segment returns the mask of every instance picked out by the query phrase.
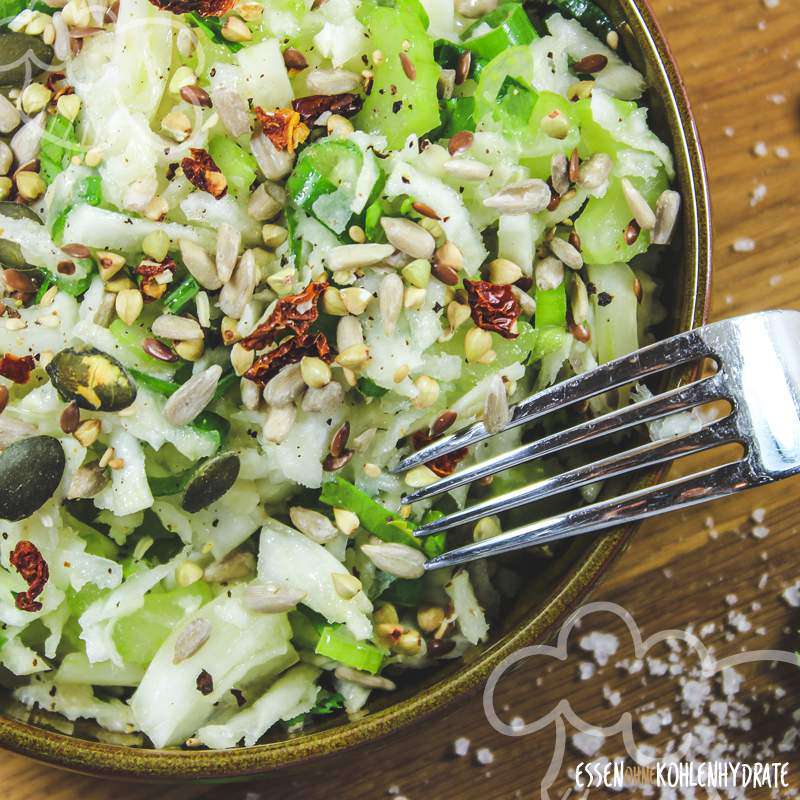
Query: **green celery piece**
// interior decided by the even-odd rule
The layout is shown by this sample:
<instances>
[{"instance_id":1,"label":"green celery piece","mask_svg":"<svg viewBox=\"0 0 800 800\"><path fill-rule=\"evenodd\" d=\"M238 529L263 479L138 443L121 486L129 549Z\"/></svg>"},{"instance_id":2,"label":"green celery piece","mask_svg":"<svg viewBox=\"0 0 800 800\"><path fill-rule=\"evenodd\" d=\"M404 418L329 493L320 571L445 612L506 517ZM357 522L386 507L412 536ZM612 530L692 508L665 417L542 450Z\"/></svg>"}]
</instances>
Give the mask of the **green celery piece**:
<instances>
[{"instance_id":1,"label":"green celery piece","mask_svg":"<svg viewBox=\"0 0 800 800\"><path fill-rule=\"evenodd\" d=\"M80 639L81 628L77 620L90 605L108 593L109 589L101 589L92 583L87 583L79 591L75 591L70 585L66 590L66 601L70 614L69 618L63 629L62 638L59 650L85 652L85 642Z\"/></svg>"},{"instance_id":2,"label":"green celery piece","mask_svg":"<svg viewBox=\"0 0 800 800\"><path fill-rule=\"evenodd\" d=\"M60 172L68 166L72 156L80 151L76 136L73 122L57 113L48 120L39 150L40 172L46 183L50 184Z\"/></svg>"},{"instance_id":3,"label":"green celery piece","mask_svg":"<svg viewBox=\"0 0 800 800\"><path fill-rule=\"evenodd\" d=\"M325 626L322 631L314 652L355 669L375 674L380 670L384 654L380 649L365 641L356 640L350 632L343 626Z\"/></svg>"},{"instance_id":4,"label":"green celery piece","mask_svg":"<svg viewBox=\"0 0 800 800\"><path fill-rule=\"evenodd\" d=\"M331 692L323 688L319 692L315 705L307 712L285 721L286 726L290 729L297 725L306 723L316 716L326 716L334 713L344 706L344 699L339 692Z\"/></svg>"},{"instance_id":5,"label":"green celery piece","mask_svg":"<svg viewBox=\"0 0 800 800\"><path fill-rule=\"evenodd\" d=\"M513 76L518 80L528 83L532 82L534 70L533 55L530 46L525 45L510 48L494 58L482 68L474 96L476 101L475 116L476 123L486 116L494 113L497 96L503 84L508 76Z\"/></svg>"},{"instance_id":6,"label":"green celery piece","mask_svg":"<svg viewBox=\"0 0 800 800\"><path fill-rule=\"evenodd\" d=\"M78 187L77 194L77 199L88 205L95 206L99 206L102 202L102 184L100 175L93 175L85 178Z\"/></svg>"},{"instance_id":7,"label":"green celery piece","mask_svg":"<svg viewBox=\"0 0 800 800\"><path fill-rule=\"evenodd\" d=\"M38 305L40 303L43 296L54 282L53 276L47 270L41 270L42 276L41 282L34 299L34 305Z\"/></svg>"},{"instance_id":8,"label":"green celery piece","mask_svg":"<svg viewBox=\"0 0 800 800\"><path fill-rule=\"evenodd\" d=\"M459 59L467 52L471 53L469 69L465 78L469 79L478 80L480 73L488 62L470 51L465 46L457 44L445 39L437 39L434 44L434 57L438 65L444 69L451 69L455 70L458 66Z\"/></svg>"},{"instance_id":9,"label":"green celery piece","mask_svg":"<svg viewBox=\"0 0 800 800\"><path fill-rule=\"evenodd\" d=\"M565 337L570 335L563 327L551 326L545 326L547 327L537 328L537 334L536 345L531 355L531 361L536 361L540 360L551 353L557 351L564 343Z\"/></svg>"},{"instance_id":10,"label":"green celery piece","mask_svg":"<svg viewBox=\"0 0 800 800\"><path fill-rule=\"evenodd\" d=\"M538 98L537 92L521 79L507 76L500 88L497 95L497 112L518 124L526 125L530 118Z\"/></svg>"},{"instance_id":11,"label":"green celery piece","mask_svg":"<svg viewBox=\"0 0 800 800\"><path fill-rule=\"evenodd\" d=\"M567 17L574 19L605 43L609 34L614 30L614 24L608 16L600 7L590 0L550 0L551 4Z\"/></svg>"},{"instance_id":12,"label":"green celery piece","mask_svg":"<svg viewBox=\"0 0 800 800\"><path fill-rule=\"evenodd\" d=\"M187 587L180 587L169 591L151 592L146 595L142 606L134 612L117 620L113 630L113 639L119 653L125 662L143 667L147 667L157 651L172 631L185 616L186 603L199 600L201 606L213 599L213 591L205 581L200 580Z\"/></svg>"},{"instance_id":13,"label":"green celery piece","mask_svg":"<svg viewBox=\"0 0 800 800\"><path fill-rule=\"evenodd\" d=\"M169 397L180 388L179 384L174 382L149 375L134 368L128 368L128 371L137 384L153 392L165 397Z\"/></svg>"},{"instance_id":14,"label":"green celery piece","mask_svg":"<svg viewBox=\"0 0 800 800\"><path fill-rule=\"evenodd\" d=\"M563 331L566 327L567 302L566 297L566 281L562 281L558 287L548 290L537 289L535 298L536 302L535 322L537 330L554 326Z\"/></svg>"},{"instance_id":15,"label":"green celery piece","mask_svg":"<svg viewBox=\"0 0 800 800\"><path fill-rule=\"evenodd\" d=\"M571 104L580 127L581 132L579 152L582 158L587 158L597 152L605 152L614 159L621 150L631 149L629 145L614 138L611 132L595 121L591 105L591 99L587 98ZM610 98L620 120L625 121L638 107L634 101L626 101L615 98Z\"/></svg>"},{"instance_id":16,"label":"green celery piece","mask_svg":"<svg viewBox=\"0 0 800 800\"><path fill-rule=\"evenodd\" d=\"M413 608L417 608L422 600L423 581L420 579L409 580L405 579L395 579L380 596L382 600L404 607Z\"/></svg>"},{"instance_id":17,"label":"green celery piece","mask_svg":"<svg viewBox=\"0 0 800 800\"><path fill-rule=\"evenodd\" d=\"M475 131L476 125L474 116L475 112L475 97L470 96L450 98L442 103L442 112L443 124L439 138L450 138L455 134L463 130Z\"/></svg>"},{"instance_id":18,"label":"green celery piece","mask_svg":"<svg viewBox=\"0 0 800 800\"><path fill-rule=\"evenodd\" d=\"M539 37L522 3L513 2L500 5L495 10L484 16L466 30L462 38L464 46L484 60L488 61L512 47L529 44ZM494 29L481 35L470 38L474 30L487 24Z\"/></svg>"},{"instance_id":19,"label":"green celery piece","mask_svg":"<svg viewBox=\"0 0 800 800\"><path fill-rule=\"evenodd\" d=\"M177 314L187 306L196 296L200 290L200 286L194 277L189 275L164 298L163 305L166 310L173 314Z\"/></svg>"},{"instance_id":20,"label":"green celery piece","mask_svg":"<svg viewBox=\"0 0 800 800\"><path fill-rule=\"evenodd\" d=\"M428 557L432 558L442 554L445 550L446 544L446 531L428 536L423 539L423 550ZM423 516L423 524L427 524L437 521L445 516L444 512L436 509L431 509Z\"/></svg>"},{"instance_id":21,"label":"green celery piece","mask_svg":"<svg viewBox=\"0 0 800 800\"><path fill-rule=\"evenodd\" d=\"M582 242L582 256L586 264L611 264L621 262L626 263L649 248L651 232L642 230L633 245L625 242L625 231L633 217L623 192L621 182L613 178L604 197L590 199L575 222L575 230ZM641 193L653 208L660 195L669 186L665 171L661 168L652 180L628 175L628 179Z\"/></svg>"},{"instance_id":22,"label":"green celery piece","mask_svg":"<svg viewBox=\"0 0 800 800\"><path fill-rule=\"evenodd\" d=\"M579 147L580 141L579 119L574 106L561 96L552 92L543 91L539 95L529 119L527 135L521 139L522 158L521 163L528 167L532 176L545 180L550 176L552 155L558 153L569 156L574 149ZM541 128L541 120L555 110L564 115L570 123L569 131L564 139L559 139L548 136Z\"/></svg>"},{"instance_id":23,"label":"green celery piece","mask_svg":"<svg viewBox=\"0 0 800 800\"><path fill-rule=\"evenodd\" d=\"M386 212L386 208L384 204L381 200L377 200L368 206L365 211L364 228L367 240L371 242L386 242L385 233L379 221Z\"/></svg>"},{"instance_id":24,"label":"green celery piece","mask_svg":"<svg viewBox=\"0 0 800 800\"><path fill-rule=\"evenodd\" d=\"M388 391L388 390L380 386L370 379L364 376L358 377L357 385L357 389L364 397L371 398L379 398L385 395Z\"/></svg>"},{"instance_id":25,"label":"green celery piece","mask_svg":"<svg viewBox=\"0 0 800 800\"><path fill-rule=\"evenodd\" d=\"M230 429L230 423L224 418L217 414L206 410L196 417L194 421L191 423L191 427L201 432L213 435L216 441L216 448L219 450L226 439Z\"/></svg>"},{"instance_id":26,"label":"green celery piece","mask_svg":"<svg viewBox=\"0 0 800 800\"><path fill-rule=\"evenodd\" d=\"M142 348L142 343L148 335L148 330L139 319L133 326L127 326L121 319L116 319L110 324L109 329L121 346L126 349L138 364L158 366L163 369L164 363L146 353Z\"/></svg>"},{"instance_id":27,"label":"green celery piece","mask_svg":"<svg viewBox=\"0 0 800 800\"><path fill-rule=\"evenodd\" d=\"M382 506L357 487L338 475L322 484L320 502L333 507L346 509L356 514L365 529L384 541L404 544L421 549L421 542L413 536L413 524Z\"/></svg>"},{"instance_id":28,"label":"green celery piece","mask_svg":"<svg viewBox=\"0 0 800 800\"><path fill-rule=\"evenodd\" d=\"M247 193L257 177L257 163L252 155L246 151L234 140L225 136L219 136L212 139L208 145L208 152L227 179L228 185L232 193L238 197Z\"/></svg>"},{"instance_id":29,"label":"green celery piece","mask_svg":"<svg viewBox=\"0 0 800 800\"><path fill-rule=\"evenodd\" d=\"M10 21L24 10L27 6L27 2L24 0L0 0L0 20L6 20Z\"/></svg>"},{"instance_id":30,"label":"green celery piece","mask_svg":"<svg viewBox=\"0 0 800 800\"><path fill-rule=\"evenodd\" d=\"M288 613L289 619L293 633L292 638L298 648L306 650L313 651L316 647L323 629L327 626L327 622L323 616L306 607Z\"/></svg>"},{"instance_id":31,"label":"green celery piece","mask_svg":"<svg viewBox=\"0 0 800 800\"><path fill-rule=\"evenodd\" d=\"M410 133L424 134L438 127L440 122L437 88L440 69L434 58L433 43L418 12L418 3L407 0L398 0L393 7L384 6L372 0L365 0L356 12L359 20L371 34L365 39L363 55L368 57L376 48L388 55L381 64L373 66L373 87L354 123L358 128L385 135L391 149L401 149ZM398 56L403 41L411 44L406 54L416 71L415 79L409 79Z\"/></svg>"},{"instance_id":32,"label":"green celery piece","mask_svg":"<svg viewBox=\"0 0 800 800\"><path fill-rule=\"evenodd\" d=\"M62 513L64 520L86 543L85 553L117 561L120 548L107 536L71 514L66 508L62 506Z\"/></svg>"}]
</instances>

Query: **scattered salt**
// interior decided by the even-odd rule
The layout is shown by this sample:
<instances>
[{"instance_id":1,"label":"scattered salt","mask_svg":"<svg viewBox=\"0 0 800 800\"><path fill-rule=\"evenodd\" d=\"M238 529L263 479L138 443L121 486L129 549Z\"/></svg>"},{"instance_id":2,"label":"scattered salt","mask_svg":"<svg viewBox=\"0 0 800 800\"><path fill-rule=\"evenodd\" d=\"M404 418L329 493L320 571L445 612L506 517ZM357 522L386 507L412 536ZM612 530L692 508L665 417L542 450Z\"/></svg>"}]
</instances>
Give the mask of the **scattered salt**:
<instances>
[{"instance_id":1,"label":"scattered salt","mask_svg":"<svg viewBox=\"0 0 800 800\"><path fill-rule=\"evenodd\" d=\"M683 701L692 712L701 710L708 696L710 695L711 689L707 681L689 680L683 685L681 694Z\"/></svg>"},{"instance_id":2,"label":"scattered salt","mask_svg":"<svg viewBox=\"0 0 800 800\"><path fill-rule=\"evenodd\" d=\"M614 635L597 631L594 631L580 638L579 644L582 649L592 653L596 662L600 666L605 666L608 662L610 657L617 651L619 644L618 638Z\"/></svg>"},{"instance_id":3,"label":"scattered salt","mask_svg":"<svg viewBox=\"0 0 800 800\"><path fill-rule=\"evenodd\" d=\"M738 692L744 679L743 676L732 667L725 667L722 671L722 690L725 695L729 697L735 696Z\"/></svg>"},{"instance_id":4,"label":"scattered salt","mask_svg":"<svg viewBox=\"0 0 800 800\"><path fill-rule=\"evenodd\" d=\"M758 184L751 190L750 197L750 206L754 207L764 200L767 194L767 187L763 184Z\"/></svg>"},{"instance_id":5,"label":"scattered salt","mask_svg":"<svg viewBox=\"0 0 800 800\"><path fill-rule=\"evenodd\" d=\"M728 624L736 631L742 633L750 631L752 627L751 623L743 613L739 611L733 610L728 613Z\"/></svg>"},{"instance_id":6,"label":"scattered salt","mask_svg":"<svg viewBox=\"0 0 800 800\"><path fill-rule=\"evenodd\" d=\"M620 704L621 700L621 696L620 692L615 690L611 690L607 685L603 685L603 698L608 702L611 707L616 707Z\"/></svg>"},{"instance_id":7,"label":"scattered salt","mask_svg":"<svg viewBox=\"0 0 800 800\"><path fill-rule=\"evenodd\" d=\"M778 7L780 3L780 0L761 0L764 6L769 9L773 9Z\"/></svg>"},{"instance_id":8,"label":"scattered salt","mask_svg":"<svg viewBox=\"0 0 800 800\"><path fill-rule=\"evenodd\" d=\"M735 134L735 130L734 128L730 126L726 126L724 129L724 135L728 138L733 138Z\"/></svg>"},{"instance_id":9,"label":"scattered salt","mask_svg":"<svg viewBox=\"0 0 800 800\"><path fill-rule=\"evenodd\" d=\"M455 755L461 757L466 756L470 747L470 739L463 737L458 737L453 744L453 750Z\"/></svg>"},{"instance_id":10,"label":"scattered salt","mask_svg":"<svg viewBox=\"0 0 800 800\"><path fill-rule=\"evenodd\" d=\"M763 573L760 577L757 586L758 590L762 590L766 587L769 577L768 573Z\"/></svg>"},{"instance_id":11,"label":"scattered salt","mask_svg":"<svg viewBox=\"0 0 800 800\"><path fill-rule=\"evenodd\" d=\"M762 31L766 30L767 26L767 24L765 20L760 20L757 25L757 30Z\"/></svg>"},{"instance_id":12,"label":"scattered salt","mask_svg":"<svg viewBox=\"0 0 800 800\"><path fill-rule=\"evenodd\" d=\"M769 534L769 527L762 525L757 525L752 528L751 534L754 538L761 539L766 538Z\"/></svg>"},{"instance_id":13,"label":"scattered salt","mask_svg":"<svg viewBox=\"0 0 800 800\"><path fill-rule=\"evenodd\" d=\"M786 588L782 594L782 597L787 604L791 607L800 607L800 579L794 585Z\"/></svg>"},{"instance_id":14,"label":"scattered salt","mask_svg":"<svg viewBox=\"0 0 800 800\"><path fill-rule=\"evenodd\" d=\"M765 157L768 153L768 149L766 143L762 141L757 141L753 146L752 150L753 154L757 157Z\"/></svg>"},{"instance_id":15,"label":"scattered salt","mask_svg":"<svg viewBox=\"0 0 800 800\"><path fill-rule=\"evenodd\" d=\"M732 606L735 605L738 600L737 594L731 593L725 596L725 601L727 604Z\"/></svg>"},{"instance_id":16,"label":"scattered salt","mask_svg":"<svg viewBox=\"0 0 800 800\"><path fill-rule=\"evenodd\" d=\"M767 100L772 103L776 105L781 105L786 103L787 99L785 95L780 93L774 93L767 96Z\"/></svg>"},{"instance_id":17,"label":"scattered salt","mask_svg":"<svg viewBox=\"0 0 800 800\"><path fill-rule=\"evenodd\" d=\"M516 716L511 719L509 724L512 731L518 732L522 730L525 724L523 718Z\"/></svg>"},{"instance_id":18,"label":"scattered salt","mask_svg":"<svg viewBox=\"0 0 800 800\"><path fill-rule=\"evenodd\" d=\"M659 713L653 713L651 714L645 714L640 717L639 722L642 729L647 735L656 735L660 733L662 726L661 717Z\"/></svg>"},{"instance_id":19,"label":"scattered salt","mask_svg":"<svg viewBox=\"0 0 800 800\"><path fill-rule=\"evenodd\" d=\"M579 752L587 756L591 757L598 753L606 739L600 730L594 729L590 729L576 733L572 736L572 744Z\"/></svg>"},{"instance_id":20,"label":"scattered salt","mask_svg":"<svg viewBox=\"0 0 800 800\"><path fill-rule=\"evenodd\" d=\"M732 251L742 253L755 251L756 243L752 238L743 237L735 240L732 246Z\"/></svg>"},{"instance_id":21,"label":"scattered salt","mask_svg":"<svg viewBox=\"0 0 800 800\"><path fill-rule=\"evenodd\" d=\"M494 763L494 755L489 748L484 747L478 749L475 754L476 761L482 765L488 765Z\"/></svg>"},{"instance_id":22,"label":"scattered salt","mask_svg":"<svg viewBox=\"0 0 800 800\"><path fill-rule=\"evenodd\" d=\"M590 679L594 674L596 669L595 664L591 662L584 661L579 663L578 667L579 675L579 680L584 681Z\"/></svg>"},{"instance_id":23,"label":"scattered salt","mask_svg":"<svg viewBox=\"0 0 800 800\"><path fill-rule=\"evenodd\" d=\"M398 785L394 784L387 788L387 794L391 796L395 796L400 794L400 789Z\"/></svg>"},{"instance_id":24,"label":"scattered salt","mask_svg":"<svg viewBox=\"0 0 800 800\"><path fill-rule=\"evenodd\" d=\"M668 670L668 664L662 660L654 657L647 657L647 665L649 674L656 676L661 676L666 674Z\"/></svg>"},{"instance_id":25,"label":"scattered salt","mask_svg":"<svg viewBox=\"0 0 800 800\"><path fill-rule=\"evenodd\" d=\"M784 146L777 146L774 151L777 158L784 159L784 160L789 159L790 155L790 151Z\"/></svg>"},{"instance_id":26,"label":"scattered salt","mask_svg":"<svg viewBox=\"0 0 800 800\"><path fill-rule=\"evenodd\" d=\"M754 522L758 524L763 523L766 515L766 510L762 507L758 507L752 510L750 515L750 519Z\"/></svg>"}]
</instances>

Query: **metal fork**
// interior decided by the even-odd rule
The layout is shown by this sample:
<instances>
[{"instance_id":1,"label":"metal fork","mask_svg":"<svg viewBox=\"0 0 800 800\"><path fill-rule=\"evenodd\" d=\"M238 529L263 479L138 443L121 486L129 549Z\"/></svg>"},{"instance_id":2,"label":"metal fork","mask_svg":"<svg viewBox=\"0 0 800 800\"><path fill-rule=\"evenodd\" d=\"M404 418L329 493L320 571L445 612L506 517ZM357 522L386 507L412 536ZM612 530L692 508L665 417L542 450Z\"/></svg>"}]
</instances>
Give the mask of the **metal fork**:
<instances>
[{"instance_id":1,"label":"metal fork","mask_svg":"<svg viewBox=\"0 0 800 800\"><path fill-rule=\"evenodd\" d=\"M728 416L703 423L698 431L647 443L476 504L416 529L415 535L424 536L547 497L726 444L740 443L745 453L721 465L683 477L571 510L444 553L426 562L427 570L440 568L600 530L726 496L800 473L800 311L777 310L747 315L715 323L668 338L548 388L517 403L504 430L538 419L546 414L676 367L711 357L719 367L714 374L570 427L463 469L407 496L403 502L413 503L534 459L716 400L727 400L732 406ZM397 473L486 439L491 435L479 422L431 444L402 460L393 471Z\"/></svg>"}]
</instances>

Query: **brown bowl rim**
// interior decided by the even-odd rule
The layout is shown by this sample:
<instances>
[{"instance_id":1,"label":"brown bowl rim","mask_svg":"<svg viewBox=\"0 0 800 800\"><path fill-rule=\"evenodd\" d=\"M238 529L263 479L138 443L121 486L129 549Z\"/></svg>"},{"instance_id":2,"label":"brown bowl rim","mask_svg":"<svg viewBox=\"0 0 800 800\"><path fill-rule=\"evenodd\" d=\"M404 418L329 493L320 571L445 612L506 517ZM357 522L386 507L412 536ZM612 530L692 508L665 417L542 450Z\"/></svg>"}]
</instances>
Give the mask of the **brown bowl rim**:
<instances>
[{"instance_id":1,"label":"brown bowl rim","mask_svg":"<svg viewBox=\"0 0 800 800\"><path fill-rule=\"evenodd\" d=\"M331 755L377 739L438 710L481 685L496 665L520 648L544 640L550 631L590 593L610 565L623 551L639 524L634 523L599 538L579 566L569 573L536 614L487 649L473 662L465 665L454 675L440 680L423 692L357 721L278 742L224 751L155 750L123 747L72 737L0 716L0 746L54 766L96 776L141 780L204 780L217 781L242 779L282 767ZM684 199L692 208L685 213L688 273L685 309L679 324L682 330L697 327L707 321L710 302L711 260L711 232L709 188L702 148L688 96L672 54L648 0L618 0L638 42L655 56L651 65L657 68L662 97L670 106L669 120L680 120L680 125L672 130L676 162L684 166L683 185L693 188L693 197ZM640 485L652 485L665 474L666 468L648 472Z\"/></svg>"}]
</instances>

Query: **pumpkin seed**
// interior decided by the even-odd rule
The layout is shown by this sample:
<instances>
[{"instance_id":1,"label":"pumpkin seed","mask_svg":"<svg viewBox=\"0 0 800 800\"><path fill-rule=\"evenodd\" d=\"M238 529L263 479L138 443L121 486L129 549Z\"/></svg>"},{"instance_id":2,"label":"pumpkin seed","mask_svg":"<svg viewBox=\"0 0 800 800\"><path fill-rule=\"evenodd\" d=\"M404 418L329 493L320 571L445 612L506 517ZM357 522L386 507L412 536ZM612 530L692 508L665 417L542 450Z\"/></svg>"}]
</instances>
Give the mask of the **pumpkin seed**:
<instances>
[{"instance_id":1,"label":"pumpkin seed","mask_svg":"<svg viewBox=\"0 0 800 800\"><path fill-rule=\"evenodd\" d=\"M38 73L39 65L50 65L53 60L53 49L39 37L4 30L0 35L0 78L0 82L3 86L18 87L30 82L33 72Z\"/></svg>"},{"instance_id":2,"label":"pumpkin seed","mask_svg":"<svg viewBox=\"0 0 800 800\"><path fill-rule=\"evenodd\" d=\"M132 405L137 395L136 386L121 363L114 358L94 348L77 349L68 348L58 353L45 368L60 397L66 402L75 401L80 408L95 411L119 411Z\"/></svg>"},{"instance_id":3,"label":"pumpkin seed","mask_svg":"<svg viewBox=\"0 0 800 800\"><path fill-rule=\"evenodd\" d=\"M60 442L54 437L41 435L23 439L12 444L0 454L0 518L11 521L19 521L30 516L52 497L62 478L65 467L65 455Z\"/></svg>"},{"instance_id":4,"label":"pumpkin seed","mask_svg":"<svg viewBox=\"0 0 800 800\"><path fill-rule=\"evenodd\" d=\"M20 247L17 243L6 239L0 239L0 263L5 267L17 269L35 269L27 264ZM9 201L2 201L0 205L0 215L14 219L29 219L42 225L42 221L32 209L25 205ZM3 39L0 35L0 44Z\"/></svg>"},{"instance_id":5,"label":"pumpkin seed","mask_svg":"<svg viewBox=\"0 0 800 800\"><path fill-rule=\"evenodd\" d=\"M240 468L240 458L235 452L221 453L207 461L200 467L187 485L182 502L183 509L191 513L195 513L220 499L234 484L238 476Z\"/></svg>"}]
</instances>

